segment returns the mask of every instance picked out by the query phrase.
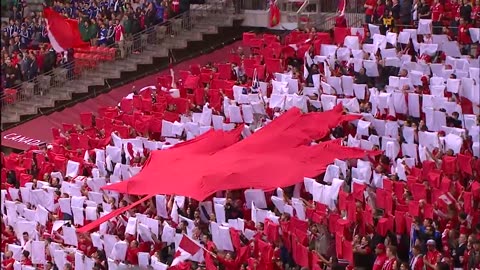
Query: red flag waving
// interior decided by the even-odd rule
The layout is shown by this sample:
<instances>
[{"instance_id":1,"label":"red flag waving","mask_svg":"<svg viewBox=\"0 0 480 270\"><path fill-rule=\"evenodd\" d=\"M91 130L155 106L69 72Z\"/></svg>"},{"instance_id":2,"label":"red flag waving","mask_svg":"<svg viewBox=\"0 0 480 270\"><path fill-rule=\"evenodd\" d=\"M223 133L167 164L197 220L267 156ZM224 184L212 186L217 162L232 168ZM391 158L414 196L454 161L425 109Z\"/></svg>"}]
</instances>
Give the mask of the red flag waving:
<instances>
[{"instance_id":1,"label":"red flag waving","mask_svg":"<svg viewBox=\"0 0 480 270\"><path fill-rule=\"evenodd\" d=\"M197 243L188 237L189 236L184 235L181 240L179 244L179 247L185 251L193 256L194 255L198 252L201 248Z\"/></svg>"},{"instance_id":2,"label":"red flag waving","mask_svg":"<svg viewBox=\"0 0 480 270\"><path fill-rule=\"evenodd\" d=\"M79 30L78 21L76 20L66 18L50 8L44 8L44 17L47 23L47 28L49 40L56 52L62 52L68 49L88 46L89 44L85 42L81 39L81 35Z\"/></svg>"},{"instance_id":3,"label":"red flag waving","mask_svg":"<svg viewBox=\"0 0 480 270\"><path fill-rule=\"evenodd\" d=\"M275 1L272 0L270 4L270 27L273 27L279 24L280 22L280 10L276 4Z\"/></svg>"}]
</instances>

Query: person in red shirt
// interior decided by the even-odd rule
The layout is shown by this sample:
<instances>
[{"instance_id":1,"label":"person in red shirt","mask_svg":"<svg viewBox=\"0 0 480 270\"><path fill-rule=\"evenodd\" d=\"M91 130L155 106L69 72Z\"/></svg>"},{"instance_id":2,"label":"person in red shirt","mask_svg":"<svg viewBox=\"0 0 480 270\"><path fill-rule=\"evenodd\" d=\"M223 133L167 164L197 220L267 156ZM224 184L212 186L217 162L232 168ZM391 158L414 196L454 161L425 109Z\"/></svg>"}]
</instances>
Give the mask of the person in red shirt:
<instances>
[{"instance_id":1,"label":"person in red shirt","mask_svg":"<svg viewBox=\"0 0 480 270\"><path fill-rule=\"evenodd\" d=\"M458 30L458 41L461 46L461 50L462 54L468 54L468 56L471 52L471 47L472 41L470 37L469 29L471 26L462 18L460 18L460 22Z\"/></svg>"},{"instance_id":2,"label":"person in red shirt","mask_svg":"<svg viewBox=\"0 0 480 270\"><path fill-rule=\"evenodd\" d=\"M7 270L14 270L13 265L15 261L15 259L13 259L13 255L12 251L6 251L5 255L4 253L4 258L2 260L2 269Z\"/></svg>"},{"instance_id":3,"label":"person in red shirt","mask_svg":"<svg viewBox=\"0 0 480 270\"><path fill-rule=\"evenodd\" d=\"M387 259L386 251L385 250L386 248L384 244L380 243L376 246L375 250L376 258L374 262L372 270L381 270Z\"/></svg>"},{"instance_id":4,"label":"person in red shirt","mask_svg":"<svg viewBox=\"0 0 480 270\"><path fill-rule=\"evenodd\" d=\"M441 255L439 251L437 250L436 249L436 244L435 240L431 239L427 241L427 252L424 259L424 263L426 267L426 270L434 270L436 265L439 260Z\"/></svg>"},{"instance_id":5,"label":"person in red shirt","mask_svg":"<svg viewBox=\"0 0 480 270\"><path fill-rule=\"evenodd\" d=\"M115 22L115 28L114 26L115 36L115 41L118 42L119 42L124 40L125 30L123 26L118 19Z\"/></svg>"},{"instance_id":6,"label":"person in red shirt","mask_svg":"<svg viewBox=\"0 0 480 270\"><path fill-rule=\"evenodd\" d=\"M243 246L235 258L233 258L232 254L229 252L223 257L218 256L217 259L219 263L223 265L226 270L228 270L239 269L241 264L243 264L246 260L248 256L247 256L249 252L249 246Z\"/></svg>"},{"instance_id":7,"label":"person in red shirt","mask_svg":"<svg viewBox=\"0 0 480 270\"><path fill-rule=\"evenodd\" d=\"M30 255L30 252L25 250L22 253L21 265L28 266L33 266L33 264L30 258L29 259Z\"/></svg>"},{"instance_id":8,"label":"person in red shirt","mask_svg":"<svg viewBox=\"0 0 480 270\"><path fill-rule=\"evenodd\" d=\"M434 3L431 8L432 17L433 33L434 34L441 34L442 30L442 21L444 9L442 4L441 4L439 0L434 0Z\"/></svg>"},{"instance_id":9,"label":"person in red shirt","mask_svg":"<svg viewBox=\"0 0 480 270\"><path fill-rule=\"evenodd\" d=\"M94 248L91 240L88 235L89 234L79 234L78 246L78 250L82 251L86 256L92 256L90 255L94 252Z\"/></svg>"},{"instance_id":10,"label":"person in red shirt","mask_svg":"<svg viewBox=\"0 0 480 270\"><path fill-rule=\"evenodd\" d=\"M450 25L451 22L457 20L457 19L459 16L459 10L460 6L458 2L455 0L451 0L453 1L447 1L445 4L445 17L444 25Z\"/></svg>"},{"instance_id":11,"label":"person in red shirt","mask_svg":"<svg viewBox=\"0 0 480 270\"><path fill-rule=\"evenodd\" d=\"M412 249L412 252L413 256L410 262L410 269L413 270L423 270L424 268L424 263L423 256L421 253L421 248L419 245L415 245Z\"/></svg>"},{"instance_id":12,"label":"person in red shirt","mask_svg":"<svg viewBox=\"0 0 480 270\"><path fill-rule=\"evenodd\" d=\"M389 246L387 249L386 253L387 257L382 268L382 270L392 270L397 269L397 248L394 246Z\"/></svg>"},{"instance_id":13,"label":"person in red shirt","mask_svg":"<svg viewBox=\"0 0 480 270\"><path fill-rule=\"evenodd\" d=\"M373 22L373 18L374 12L376 5L376 1L374 0L366 0L365 5L364 3L365 13L365 23L371 23Z\"/></svg>"},{"instance_id":14,"label":"person in red shirt","mask_svg":"<svg viewBox=\"0 0 480 270\"><path fill-rule=\"evenodd\" d=\"M138 246L138 242L136 240L132 240L134 241L131 241L129 246L127 250L126 259L129 264L134 265L138 265L138 254L140 251Z\"/></svg>"},{"instance_id":15,"label":"person in red shirt","mask_svg":"<svg viewBox=\"0 0 480 270\"><path fill-rule=\"evenodd\" d=\"M0 247L3 249L1 250L5 250L5 247L9 244L13 244L17 239L14 231L12 226L8 225L10 226L6 226L6 229L2 231L1 242Z\"/></svg>"},{"instance_id":16,"label":"person in red shirt","mask_svg":"<svg viewBox=\"0 0 480 270\"><path fill-rule=\"evenodd\" d=\"M480 0L476 0L475 5L472 9L471 16L472 21L474 26L476 27L480 27Z\"/></svg>"},{"instance_id":17,"label":"person in red shirt","mask_svg":"<svg viewBox=\"0 0 480 270\"><path fill-rule=\"evenodd\" d=\"M377 5L375 9L374 19L374 23L379 24L383 22L383 17L385 13L386 7L385 1L383 0L378 0L377 3Z\"/></svg>"}]
</instances>

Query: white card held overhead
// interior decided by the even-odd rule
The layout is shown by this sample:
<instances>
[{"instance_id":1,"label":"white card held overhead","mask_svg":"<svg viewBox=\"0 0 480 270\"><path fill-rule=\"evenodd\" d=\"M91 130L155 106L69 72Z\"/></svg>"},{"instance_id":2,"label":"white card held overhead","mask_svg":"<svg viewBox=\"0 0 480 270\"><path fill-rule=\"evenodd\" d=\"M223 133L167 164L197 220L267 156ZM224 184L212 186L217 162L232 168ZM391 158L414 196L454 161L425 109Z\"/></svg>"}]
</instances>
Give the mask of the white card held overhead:
<instances>
[{"instance_id":1,"label":"white card held overhead","mask_svg":"<svg viewBox=\"0 0 480 270\"><path fill-rule=\"evenodd\" d=\"M472 42L475 43L480 41L480 28L469 28L469 31Z\"/></svg>"},{"instance_id":2,"label":"white card held overhead","mask_svg":"<svg viewBox=\"0 0 480 270\"><path fill-rule=\"evenodd\" d=\"M363 63L366 70L366 75L370 77L377 77L379 76L378 63L377 61L368 60L364 60Z\"/></svg>"},{"instance_id":3,"label":"white card held overhead","mask_svg":"<svg viewBox=\"0 0 480 270\"><path fill-rule=\"evenodd\" d=\"M344 40L344 46L352 50L356 50L360 49L360 44L358 36L346 36Z\"/></svg>"},{"instance_id":4,"label":"white card held overhead","mask_svg":"<svg viewBox=\"0 0 480 270\"><path fill-rule=\"evenodd\" d=\"M433 34L432 33L432 20L430 19L420 19L418 23L418 27L417 30L419 35Z\"/></svg>"},{"instance_id":5,"label":"white card held overhead","mask_svg":"<svg viewBox=\"0 0 480 270\"><path fill-rule=\"evenodd\" d=\"M397 35L398 37L397 33L389 32L387 33L386 34L386 39L387 43L392 44L394 46L398 45L397 44Z\"/></svg>"},{"instance_id":6,"label":"white card held overhead","mask_svg":"<svg viewBox=\"0 0 480 270\"><path fill-rule=\"evenodd\" d=\"M407 32L400 32L398 38L398 42L402 44L408 44L411 38L411 34Z\"/></svg>"},{"instance_id":7,"label":"white card held overhead","mask_svg":"<svg viewBox=\"0 0 480 270\"><path fill-rule=\"evenodd\" d=\"M376 25L372 24L368 24L369 31L371 36L372 36L376 34L380 34L380 27Z\"/></svg>"},{"instance_id":8,"label":"white card held overhead","mask_svg":"<svg viewBox=\"0 0 480 270\"><path fill-rule=\"evenodd\" d=\"M212 234L212 239L216 246L218 250L229 251L234 251L234 250L229 230L229 227L221 226L218 223L212 222L210 224L210 230Z\"/></svg>"},{"instance_id":9,"label":"white card held overhead","mask_svg":"<svg viewBox=\"0 0 480 270\"><path fill-rule=\"evenodd\" d=\"M244 193L246 201L246 205L249 210L253 202L257 208L263 209L267 208L267 205L264 191L259 189L246 189Z\"/></svg>"}]
</instances>

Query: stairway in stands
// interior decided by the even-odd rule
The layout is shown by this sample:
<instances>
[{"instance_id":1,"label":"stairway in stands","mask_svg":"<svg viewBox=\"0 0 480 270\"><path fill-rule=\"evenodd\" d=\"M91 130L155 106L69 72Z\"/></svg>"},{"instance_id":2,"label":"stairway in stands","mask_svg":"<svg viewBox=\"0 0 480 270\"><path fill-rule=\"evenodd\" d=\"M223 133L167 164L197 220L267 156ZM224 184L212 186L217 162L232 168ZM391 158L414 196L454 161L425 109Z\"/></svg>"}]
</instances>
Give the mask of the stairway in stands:
<instances>
[{"instance_id":1,"label":"stairway in stands","mask_svg":"<svg viewBox=\"0 0 480 270\"><path fill-rule=\"evenodd\" d=\"M122 50L118 50L115 60L100 63L75 75L75 79L70 80L71 72L63 68L59 68L51 74L39 76L36 82L23 83L17 94L17 101L13 104L3 104L1 116L2 131L43 114L47 114L54 111L105 92L126 83L125 78L137 79L160 70L168 66L170 56L179 61L199 55L201 50L205 50L205 46L211 46L216 43L227 43L235 37L240 37L242 32L252 30L240 26L244 15L233 15L233 7L227 7L224 2L216 2L210 1L205 4L197 5L191 5L190 11L171 19L168 23L154 27L152 31L140 35L132 41L126 40Z\"/></svg>"}]
</instances>

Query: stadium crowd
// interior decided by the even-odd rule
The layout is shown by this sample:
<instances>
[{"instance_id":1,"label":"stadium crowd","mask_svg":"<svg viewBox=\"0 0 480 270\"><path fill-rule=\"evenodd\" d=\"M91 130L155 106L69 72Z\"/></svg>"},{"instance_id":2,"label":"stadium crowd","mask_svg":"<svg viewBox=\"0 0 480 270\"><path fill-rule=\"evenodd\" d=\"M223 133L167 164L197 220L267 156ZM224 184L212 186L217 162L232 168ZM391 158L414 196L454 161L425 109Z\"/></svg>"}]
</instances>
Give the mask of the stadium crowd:
<instances>
[{"instance_id":1,"label":"stadium crowd","mask_svg":"<svg viewBox=\"0 0 480 270\"><path fill-rule=\"evenodd\" d=\"M1 193L2 269L116 269L124 265L150 266L156 269L359 269L465 270L480 269L480 74L478 53L478 28L460 29L467 19L460 18L459 35L447 36L433 34L435 21L422 16L415 29L390 28L369 24L364 28L335 28L332 34L294 31L282 40L277 36L268 34L260 36L245 32L242 47L231 54L228 63L213 63L203 67L194 65L187 71L172 71L170 76L159 76L157 85L134 90L115 107L102 108L97 114L82 112L80 124L64 124L62 130L53 129L54 142L34 147L21 154L2 155ZM303 183L266 192L248 189L218 192L204 203L179 195L158 195L143 202L141 197L104 191L99 187L125 180L138 173L152 151L159 149L165 150L180 142L194 138L211 129L226 131L244 125L243 137L247 137L295 106L305 113L333 110L337 104L342 104L345 114L360 115L361 119L339 124L326 137L311 144L340 138L344 145L369 150L382 150L382 155L355 160L337 160L315 179L305 178ZM75 229L89 224L105 214L135 203L139 204L100 225L91 232L77 233ZM367 0L366 9L373 5L372 23L380 19L373 16L380 5ZM387 10L393 14L398 3L394 1Z\"/></svg>"},{"instance_id":2,"label":"stadium crowd","mask_svg":"<svg viewBox=\"0 0 480 270\"><path fill-rule=\"evenodd\" d=\"M60 14L68 18L78 20L82 39L94 46L111 46L120 40L120 37L127 38L149 27L162 22L178 14L181 10L180 2L168 0L160 1L53 1L51 7ZM21 82L31 80L39 74L51 71L55 67L71 63L74 53L56 53L50 44L46 23L41 12L28 12L24 9L29 5L24 1L20 1L10 6L8 22L2 22L1 53L2 77L2 87L9 88Z\"/></svg>"},{"instance_id":3,"label":"stadium crowd","mask_svg":"<svg viewBox=\"0 0 480 270\"><path fill-rule=\"evenodd\" d=\"M459 32L461 33L460 27L463 25L467 27L479 27L480 23L480 2L477 0L472 1L462 0L443 1L437 0L419 0L407 1L389 0L385 1L367 0L364 5L365 11L365 19L366 23L374 23L382 26L388 29L397 26L399 27L412 25L416 25L420 19L431 19L433 22L433 34L446 34L453 38L457 37Z\"/></svg>"}]
</instances>

